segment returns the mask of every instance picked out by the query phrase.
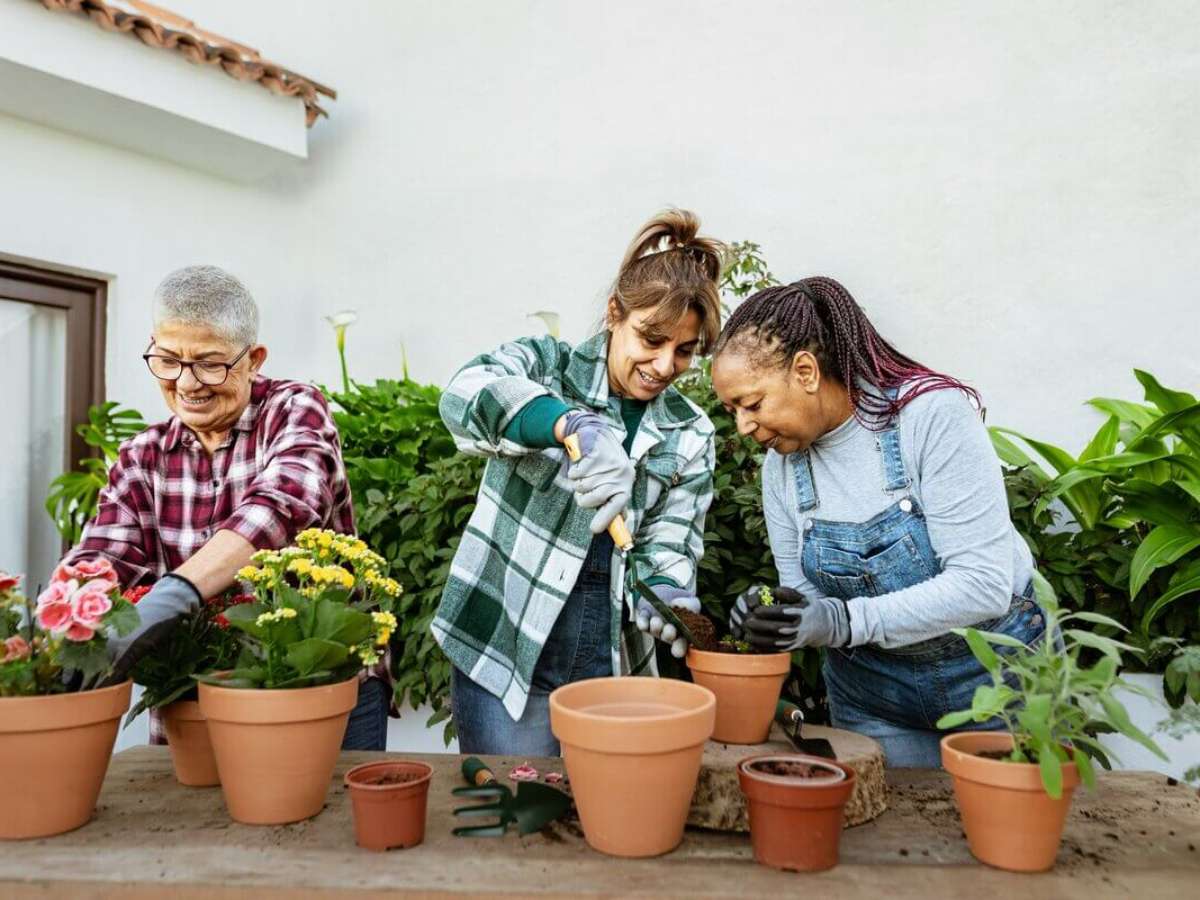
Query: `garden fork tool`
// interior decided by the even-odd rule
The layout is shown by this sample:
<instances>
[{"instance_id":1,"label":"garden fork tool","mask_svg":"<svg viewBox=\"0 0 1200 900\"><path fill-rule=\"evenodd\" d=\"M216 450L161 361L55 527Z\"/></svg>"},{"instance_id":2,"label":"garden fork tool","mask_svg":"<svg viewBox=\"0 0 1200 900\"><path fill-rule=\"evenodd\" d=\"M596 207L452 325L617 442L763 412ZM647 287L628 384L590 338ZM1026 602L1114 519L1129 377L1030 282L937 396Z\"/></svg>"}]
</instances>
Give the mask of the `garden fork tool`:
<instances>
[{"instance_id":1,"label":"garden fork tool","mask_svg":"<svg viewBox=\"0 0 1200 900\"><path fill-rule=\"evenodd\" d=\"M784 699L780 699L777 704L775 719L782 727L785 734L797 752L837 760L836 754L829 741L823 738L802 738L802 729L804 722L804 715L800 707Z\"/></svg>"},{"instance_id":2,"label":"garden fork tool","mask_svg":"<svg viewBox=\"0 0 1200 900\"><path fill-rule=\"evenodd\" d=\"M608 524L608 532L623 556L633 547L633 541L623 515L619 514ZM578 435L572 434L565 437L563 442L569 458L573 462L578 462L582 456Z\"/></svg>"},{"instance_id":3,"label":"garden fork tool","mask_svg":"<svg viewBox=\"0 0 1200 900\"><path fill-rule=\"evenodd\" d=\"M461 837L483 837L502 836L506 833L508 825L515 822L521 835L532 833L564 815L573 803L568 795L548 785L534 782L519 782L515 794L506 786L499 783L489 768L477 757L468 757L463 761L462 772L469 786L453 789L454 796L490 799L494 802L453 809L454 816L471 817L498 815L500 820L491 824L453 828L453 835Z\"/></svg>"}]
</instances>

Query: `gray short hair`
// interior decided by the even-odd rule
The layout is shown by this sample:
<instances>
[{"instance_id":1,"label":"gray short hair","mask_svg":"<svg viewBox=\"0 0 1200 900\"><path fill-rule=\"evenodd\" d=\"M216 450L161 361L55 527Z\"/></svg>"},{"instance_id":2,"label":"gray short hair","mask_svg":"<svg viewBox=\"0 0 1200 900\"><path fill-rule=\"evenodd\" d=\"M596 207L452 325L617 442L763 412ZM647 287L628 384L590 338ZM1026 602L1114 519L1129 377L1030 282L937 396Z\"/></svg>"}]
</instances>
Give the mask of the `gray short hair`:
<instances>
[{"instance_id":1,"label":"gray short hair","mask_svg":"<svg viewBox=\"0 0 1200 900\"><path fill-rule=\"evenodd\" d=\"M153 314L155 328L166 320L208 326L225 340L241 345L257 343L259 317L257 305L247 288L234 276L215 266L197 265L179 269L166 276L155 290Z\"/></svg>"}]
</instances>

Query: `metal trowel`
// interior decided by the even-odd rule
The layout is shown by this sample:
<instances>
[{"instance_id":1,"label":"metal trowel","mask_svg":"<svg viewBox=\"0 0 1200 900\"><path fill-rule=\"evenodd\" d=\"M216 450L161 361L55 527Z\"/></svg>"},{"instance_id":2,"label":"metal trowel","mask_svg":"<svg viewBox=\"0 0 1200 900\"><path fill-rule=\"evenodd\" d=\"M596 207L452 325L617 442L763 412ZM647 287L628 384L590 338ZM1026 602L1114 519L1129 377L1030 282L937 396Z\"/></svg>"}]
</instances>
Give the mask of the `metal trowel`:
<instances>
[{"instance_id":1,"label":"metal trowel","mask_svg":"<svg viewBox=\"0 0 1200 900\"><path fill-rule=\"evenodd\" d=\"M777 704L775 718L796 751L804 754L837 760L836 754L830 742L823 738L803 738L802 733L804 714L800 707L784 699L780 699Z\"/></svg>"}]
</instances>

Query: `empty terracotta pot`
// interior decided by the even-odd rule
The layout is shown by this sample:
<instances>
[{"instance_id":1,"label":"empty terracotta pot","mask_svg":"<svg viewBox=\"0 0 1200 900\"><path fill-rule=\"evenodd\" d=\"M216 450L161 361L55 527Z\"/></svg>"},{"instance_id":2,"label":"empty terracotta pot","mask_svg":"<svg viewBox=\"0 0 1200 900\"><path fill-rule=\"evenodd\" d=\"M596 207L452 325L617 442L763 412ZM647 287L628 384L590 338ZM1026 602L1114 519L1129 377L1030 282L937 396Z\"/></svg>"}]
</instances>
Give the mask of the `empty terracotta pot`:
<instances>
[{"instance_id":1,"label":"empty terracotta pot","mask_svg":"<svg viewBox=\"0 0 1200 900\"><path fill-rule=\"evenodd\" d=\"M96 690L41 696L0 698L0 770L3 774L3 812L0 816L0 839L11 839L42 837L63 833L84 825L92 816L110 760L121 718L129 706L132 684L131 680L121 684Z\"/></svg>"},{"instance_id":2,"label":"empty terracotta pot","mask_svg":"<svg viewBox=\"0 0 1200 900\"><path fill-rule=\"evenodd\" d=\"M748 801L749 824L755 860L761 864L790 871L819 871L837 865L840 840L844 824L844 807L854 789L855 775L853 768L839 762L800 754L764 754L743 759L738 766L739 784ZM799 770L790 775L788 769Z\"/></svg>"},{"instance_id":3,"label":"empty terracotta pot","mask_svg":"<svg viewBox=\"0 0 1200 900\"><path fill-rule=\"evenodd\" d=\"M648 677L608 677L575 682L556 689L550 696L551 729L562 745L563 757L586 840L594 849L620 857L645 857L667 853L680 843L699 772L704 745L711 734L715 715L715 697L707 688L677 680Z\"/></svg>"},{"instance_id":4,"label":"empty terracotta pot","mask_svg":"<svg viewBox=\"0 0 1200 900\"><path fill-rule=\"evenodd\" d=\"M199 701L175 701L160 710L178 783L188 786L211 786L219 784L220 780L205 717L200 710Z\"/></svg>"},{"instance_id":5,"label":"empty terracotta pot","mask_svg":"<svg viewBox=\"0 0 1200 900\"><path fill-rule=\"evenodd\" d=\"M223 688L203 683L199 685L199 703L207 722L227 809L234 820L248 824L283 824L313 817L323 808L349 716L357 701L358 677L336 684L301 689L265 690Z\"/></svg>"},{"instance_id":6,"label":"empty terracotta pot","mask_svg":"<svg viewBox=\"0 0 1200 900\"><path fill-rule=\"evenodd\" d=\"M952 776L956 798L971 852L980 861L1009 871L1030 872L1044 871L1053 867L1057 855L1065 820L1079 777L1075 763L1063 764L1063 794L1057 801L1045 793L1038 765L981 757L979 752L1011 752L1013 739L1007 732L954 732L944 737L941 744L943 766Z\"/></svg>"},{"instance_id":7,"label":"empty terracotta pot","mask_svg":"<svg viewBox=\"0 0 1200 900\"><path fill-rule=\"evenodd\" d=\"M433 771L426 763L407 761L380 761L356 766L346 773L344 782L350 793L353 809L356 841L359 846L378 851L416 846L424 840L428 790Z\"/></svg>"},{"instance_id":8,"label":"empty terracotta pot","mask_svg":"<svg viewBox=\"0 0 1200 900\"><path fill-rule=\"evenodd\" d=\"M712 739L726 743L739 744L759 744L767 740L781 689L791 667L791 653L753 654L723 653L690 649L686 658L694 681L712 691L716 697L716 718Z\"/></svg>"}]
</instances>

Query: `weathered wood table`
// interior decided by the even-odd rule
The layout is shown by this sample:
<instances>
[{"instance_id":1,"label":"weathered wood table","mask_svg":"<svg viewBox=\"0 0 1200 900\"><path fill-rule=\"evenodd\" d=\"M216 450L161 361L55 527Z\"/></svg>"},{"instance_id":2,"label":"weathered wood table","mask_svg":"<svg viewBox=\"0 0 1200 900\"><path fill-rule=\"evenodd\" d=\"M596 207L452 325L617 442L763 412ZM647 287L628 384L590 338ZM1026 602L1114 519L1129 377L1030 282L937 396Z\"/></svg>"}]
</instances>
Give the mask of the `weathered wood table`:
<instances>
[{"instance_id":1,"label":"weathered wood table","mask_svg":"<svg viewBox=\"0 0 1200 900\"><path fill-rule=\"evenodd\" d=\"M229 821L219 788L184 788L175 782L166 748L146 747L124 751L113 759L94 819L80 830L51 839L0 843L0 897L141 898L243 897L408 896L436 897L675 896L694 898L795 896L892 898L968 897L972 898L1087 897L1200 897L1200 800L1195 789L1146 772L1104 775L1097 793L1078 792L1055 870L1038 876L1007 874L974 862L962 837L948 777L942 772L889 771L890 809L875 821L845 831L839 867L813 876L778 872L753 864L749 836L688 829L680 849L658 859L628 860L607 857L587 848L576 820L560 822L525 838L465 839L453 838L450 789L459 783L460 756L419 756L434 766L425 844L408 850L372 854L354 845L350 805L340 777L349 766L381 754L343 753L325 811L310 821L282 827L251 827ZM488 758L502 778L518 760ZM561 761L532 761L543 770ZM5 783L21 774L5 772Z\"/></svg>"}]
</instances>

